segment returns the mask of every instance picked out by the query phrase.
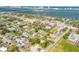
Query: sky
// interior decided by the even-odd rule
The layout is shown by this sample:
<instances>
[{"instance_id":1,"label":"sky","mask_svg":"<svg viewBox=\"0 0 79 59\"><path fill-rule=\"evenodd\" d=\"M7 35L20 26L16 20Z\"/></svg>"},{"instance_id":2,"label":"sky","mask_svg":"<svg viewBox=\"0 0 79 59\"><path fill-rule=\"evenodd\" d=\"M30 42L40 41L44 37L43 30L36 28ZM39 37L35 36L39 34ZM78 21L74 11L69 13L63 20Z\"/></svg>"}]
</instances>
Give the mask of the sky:
<instances>
[{"instance_id":1,"label":"sky","mask_svg":"<svg viewBox=\"0 0 79 59\"><path fill-rule=\"evenodd\" d=\"M0 6L79 6L79 0L0 0Z\"/></svg>"}]
</instances>

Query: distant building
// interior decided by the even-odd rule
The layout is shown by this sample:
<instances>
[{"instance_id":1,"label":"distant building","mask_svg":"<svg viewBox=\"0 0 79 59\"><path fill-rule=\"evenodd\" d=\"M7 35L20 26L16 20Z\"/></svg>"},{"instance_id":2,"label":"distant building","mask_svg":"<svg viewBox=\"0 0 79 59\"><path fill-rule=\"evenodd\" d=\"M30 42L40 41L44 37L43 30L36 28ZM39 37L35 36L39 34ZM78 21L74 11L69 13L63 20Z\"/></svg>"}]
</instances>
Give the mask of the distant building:
<instances>
[{"instance_id":1,"label":"distant building","mask_svg":"<svg viewBox=\"0 0 79 59\"><path fill-rule=\"evenodd\" d=\"M79 34L73 33L71 33L68 39L69 40L73 42L77 43L78 40L79 42Z\"/></svg>"}]
</instances>

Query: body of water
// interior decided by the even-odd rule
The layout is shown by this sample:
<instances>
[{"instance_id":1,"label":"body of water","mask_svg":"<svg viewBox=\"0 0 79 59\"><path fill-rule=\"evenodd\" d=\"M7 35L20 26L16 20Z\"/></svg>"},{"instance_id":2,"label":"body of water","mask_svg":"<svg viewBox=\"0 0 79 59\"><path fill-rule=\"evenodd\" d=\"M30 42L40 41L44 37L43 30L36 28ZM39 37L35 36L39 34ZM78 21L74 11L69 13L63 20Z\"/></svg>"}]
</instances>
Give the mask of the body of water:
<instances>
[{"instance_id":1,"label":"body of water","mask_svg":"<svg viewBox=\"0 0 79 59\"><path fill-rule=\"evenodd\" d=\"M12 12L19 13L32 14L36 14L45 15L49 16L58 17L68 18L79 19L79 11L73 10L75 11L70 10L72 11L68 10L70 11L62 10L63 11L59 10L54 11L52 10L53 11L45 10L38 10L28 9L24 9L20 8L22 9L17 8L13 9L14 8L0 8L0 12Z\"/></svg>"}]
</instances>

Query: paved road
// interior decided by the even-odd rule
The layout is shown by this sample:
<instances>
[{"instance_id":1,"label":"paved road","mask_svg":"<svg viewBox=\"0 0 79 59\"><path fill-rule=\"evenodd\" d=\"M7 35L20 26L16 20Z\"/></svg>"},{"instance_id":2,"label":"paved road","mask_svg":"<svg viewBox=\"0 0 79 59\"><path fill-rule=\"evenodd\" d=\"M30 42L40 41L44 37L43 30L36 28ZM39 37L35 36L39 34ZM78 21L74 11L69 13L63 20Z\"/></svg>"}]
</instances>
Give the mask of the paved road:
<instances>
[{"instance_id":1,"label":"paved road","mask_svg":"<svg viewBox=\"0 0 79 59\"><path fill-rule=\"evenodd\" d=\"M54 44L49 45L46 49L45 47L45 51L47 51L57 44L65 34L69 32L70 29L69 28L66 30L67 31L63 33L60 37L56 38Z\"/></svg>"}]
</instances>

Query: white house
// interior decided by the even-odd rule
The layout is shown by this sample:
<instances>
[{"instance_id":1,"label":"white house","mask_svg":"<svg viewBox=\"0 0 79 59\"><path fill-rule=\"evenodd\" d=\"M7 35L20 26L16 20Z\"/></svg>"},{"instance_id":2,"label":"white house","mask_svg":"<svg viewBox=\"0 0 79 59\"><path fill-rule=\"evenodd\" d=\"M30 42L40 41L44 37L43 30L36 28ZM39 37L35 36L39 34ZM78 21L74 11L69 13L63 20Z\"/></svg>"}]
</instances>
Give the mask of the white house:
<instances>
[{"instance_id":1,"label":"white house","mask_svg":"<svg viewBox=\"0 0 79 59\"><path fill-rule=\"evenodd\" d=\"M29 51L34 52L39 52L41 49L39 45L35 45L37 46L31 46L30 48L31 50Z\"/></svg>"}]
</instances>

